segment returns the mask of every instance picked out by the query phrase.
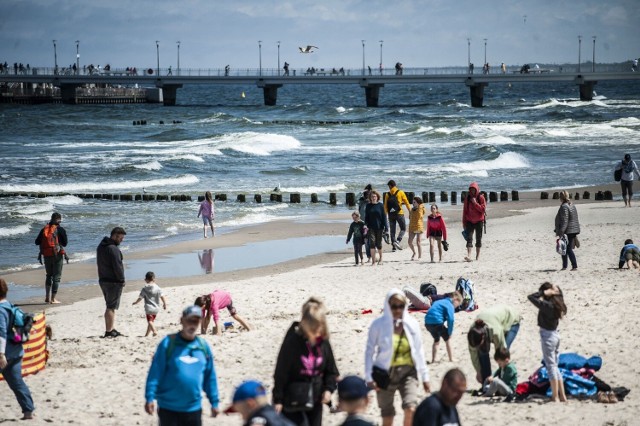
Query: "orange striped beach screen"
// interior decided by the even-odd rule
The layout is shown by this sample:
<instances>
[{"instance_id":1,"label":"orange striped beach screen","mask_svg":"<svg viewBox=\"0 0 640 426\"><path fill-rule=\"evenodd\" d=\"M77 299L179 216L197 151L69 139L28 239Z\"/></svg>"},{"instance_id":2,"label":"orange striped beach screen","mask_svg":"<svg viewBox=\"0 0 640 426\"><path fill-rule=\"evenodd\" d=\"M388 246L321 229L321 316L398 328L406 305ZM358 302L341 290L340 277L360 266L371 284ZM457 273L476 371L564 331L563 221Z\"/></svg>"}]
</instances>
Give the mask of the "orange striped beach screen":
<instances>
[{"instance_id":1,"label":"orange striped beach screen","mask_svg":"<svg viewBox=\"0 0 640 426\"><path fill-rule=\"evenodd\" d=\"M36 373L45 368L46 363L48 359L48 355L45 325L46 327L46 320L44 312L35 316L33 327L30 333L30 339L23 346L25 352L22 363L22 376ZM0 373L0 380L4 379Z\"/></svg>"}]
</instances>

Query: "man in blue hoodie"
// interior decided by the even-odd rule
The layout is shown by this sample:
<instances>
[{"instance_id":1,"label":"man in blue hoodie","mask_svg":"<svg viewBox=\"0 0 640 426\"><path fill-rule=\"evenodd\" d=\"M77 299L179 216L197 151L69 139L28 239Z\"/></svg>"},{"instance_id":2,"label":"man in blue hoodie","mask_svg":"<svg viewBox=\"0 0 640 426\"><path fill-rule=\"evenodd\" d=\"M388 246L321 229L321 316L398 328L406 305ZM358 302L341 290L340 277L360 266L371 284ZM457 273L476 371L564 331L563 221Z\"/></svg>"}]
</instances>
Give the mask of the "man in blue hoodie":
<instances>
[{"instance_id":1,"label":"man in blue hoodie","mask_svg":"<svg viewBox=\"0 0 640 426\"><path fill-rule=\"evenodd\" d=\"M154 356L147 378L145 394L146 399L145 411L152 416L155 410L155 402L157 399L159 422L160 426L182 425L187 426L200 426L202 422L202 392L204 391L212 406L211 412L212 418L219 414L219 396L212 350L208 343L202 337L195 335L200 329L202 310L196 306L189 306L183 311L181 320L182 330L178 333L165 337L159 344Z\"/></svg>"}]
</instances>

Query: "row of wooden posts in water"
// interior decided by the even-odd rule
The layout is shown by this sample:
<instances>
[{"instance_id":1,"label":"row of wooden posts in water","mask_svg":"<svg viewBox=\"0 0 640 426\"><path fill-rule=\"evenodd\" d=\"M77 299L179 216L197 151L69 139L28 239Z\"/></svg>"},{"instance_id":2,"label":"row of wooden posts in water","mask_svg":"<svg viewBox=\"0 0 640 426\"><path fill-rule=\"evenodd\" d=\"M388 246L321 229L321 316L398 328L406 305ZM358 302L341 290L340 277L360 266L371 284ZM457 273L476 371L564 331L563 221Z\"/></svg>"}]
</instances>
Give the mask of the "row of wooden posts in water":
<instances>
[{"instance_id":1,"label":"row of wooden posts in water","mask_svg":"<svg viewBox=\"0 0 640 426\"><path fill-rule=\"evenodd\" d=\"M50 196L58 196L71 195L83 199L95 199L121 201L168 201L187 202L196 200L200 202L204 200L204 195L194 196L187 194L172 195L166 194L151 194L147 193L139 194L58 194L40 193L0 193L0 197L17 197L44 198ZM461 191L459 199L457 191L446 192L440 191L440 202L454 205L466 198L467 191ZM509 191L497 192L493 191L489 192L480 191L489 202L509 201ZM345 194L345 204L349 207L354 207L358 201L356 193L349 192ZM437 192L421 192L421 198L424 203L435 203ZM595 200L613 200L612 191L598 191L595 195ZM272 191L269 195L269 202L285 202L284 194ZM300 193L289 193L289 203L302 203L302 198ZM338 193L330 192L328 204L338 205ZM228 201L227 193L215 193L215 201ZM326 202L320 201L317 193L310 193L310 203ZM247 194L237 194L236 201L243 203L247 202ZM263 194L253 194L254 203L263 203ZM511 201L519 201L519 192L514 190L511 193ZM406 191L405 193L410 202L416 196L415 192ZM546 201L550 196L549 192L543 191L539 198ZM589 191L583 191L582 199L590 199L591 195ZM559 192L551 193L551 199L559 199ZM573 197L576 201L582 197L577 191Z\"/></svg>"}]
</instances>

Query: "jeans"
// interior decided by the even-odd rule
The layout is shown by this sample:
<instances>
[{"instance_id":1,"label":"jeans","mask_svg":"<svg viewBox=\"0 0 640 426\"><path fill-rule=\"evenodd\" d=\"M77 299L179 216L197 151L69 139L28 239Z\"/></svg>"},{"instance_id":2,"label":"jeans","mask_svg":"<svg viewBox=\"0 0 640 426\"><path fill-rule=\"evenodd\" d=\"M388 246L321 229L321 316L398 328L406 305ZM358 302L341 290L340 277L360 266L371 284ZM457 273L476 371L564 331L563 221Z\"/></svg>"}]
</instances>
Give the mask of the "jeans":
<instances>
[{"instance_id":1,"label":"jeans","mask_svg":"<svg viewBox=\"0 0 640 426\"><path fill-rule=\"evenodd\" d=\"M507 349L511 349L510 348L517 335L519 331L520 325L519 323L513 325L507 333L505 337L505 342Z\"/></svg>"},{"instance_id":2,"label":"jeans","mask_svg":"<svg viewBox=\"0 0 640 426\"><path fill-rule=\"evenodd\" d=\"M406 231L406 222L404 216L399 214L390 214L389 217L390 233L390 237L392 242L401 242L402 239ZM396 238L396 224L399 225L400 229L397 239Z\"/></svg>"},{"instance_id":3,"label":"jeans","mask_svg":"<svg viewBox=\"0 0 640 426\"><path fill-rule=\"evenodd\" d=\"M0 372L3 376L9 387L14 393L23 413L32 413L35 409L32 397L29 389L22 377L22 357L8 360L8 365L2 370Z\"/></svg>"},{"instance_id":4,"label":"jeans","mask_svg":"<svg viewBox=\"0 0 640 426\"><path fill-rule=\"evenodd\" d=\"M63 266L64 259L63 255L60 254L56 256L48 256L44 257L44 260L46 275L45 285L48 295L50 292L53 297L57 294L61 277Z\"/></svg>"},{"instance_id":5,"label":"jeans","mask_svg":"<svg viewBox=\"0 0 640 426\"><path fill-rule=\"evenodd\" d=\"M562 256L562 265L563 269L566 269L568 265L568 260L570 260L573 269L577 269L577 262L573 248L574 242L577 234L567 234L568 243L567 246L566 255Z\"/></svg>"},{"instance_id":6,"label":"jeans","mask_svg":"<svg viewBox=\"0 0 640 426\"><path fill-rule=\"evenodd\" d=\"M193 412L178 412L160 408L158 410L159 422L160 426L202 426L202 410L198 410Z\"/></svg>"}]
</instances>

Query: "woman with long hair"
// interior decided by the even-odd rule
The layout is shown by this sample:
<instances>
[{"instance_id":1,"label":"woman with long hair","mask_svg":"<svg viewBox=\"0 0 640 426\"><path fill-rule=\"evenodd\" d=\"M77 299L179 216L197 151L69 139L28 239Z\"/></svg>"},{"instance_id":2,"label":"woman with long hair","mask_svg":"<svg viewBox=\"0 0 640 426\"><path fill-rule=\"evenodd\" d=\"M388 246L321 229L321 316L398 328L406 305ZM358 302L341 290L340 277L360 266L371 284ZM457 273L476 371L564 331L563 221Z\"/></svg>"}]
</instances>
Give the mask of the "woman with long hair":
<instances>
[{"instance_id":1,"label":"woman with long hair","mask_svg":"<svg viewBox=\"0 0 640 426\"><path fill-rule=\"evenodd\" d=\"M568 240L567 245L566 254L562 256L562 270L566 270L568 266L568 261L570 261L572 266L572 271L578 270L577 262L574 250L577 244L577 236L580 232L580 227L577 210L575 206L571 201L569 193L565 190L559 194L561 205L555 218L555 235L560 238L565 234Z\"/></svg>"},{"instance_id":2,"label":"woman with long hair","mask_svg":"<svg viewBox=\"0 0 640 426\"><path fill-rule=\"evenodd\" d=\"M215 215L212 193L209 191L205 191L205 200L201 202L197 218L202 215L203 225L204 238L207 239L207 225L210 227L212 236L212 238L215 234L213 222Z\"/></svg>"},{"instance_id":3,"label":"woman with long hair","mask_svg":"<svg viewBox=\"0 0 640 426\"><path fill-rule=\"evenodd\" d=\"M438 246L439 262L442 262L443 246L443 241L447 241L447 231L445 222L443 217L440 213L437 204L432 204L430 209L431 213L427 218L427 230L426 234L429 240L430 246L430 255L431 263L434 263L434 254L436 241Z\"/></svg>"},{"instance_id":4,"label":"woman with long hair","mask_svg":"<svg viewBox=\"0 0 640 426\"><path fill-rule=\"evenodd\" d=\"M416 240L418 259L421 259L422 252L421 239L421 235L424 230L424 222L425 208L422 199L419 197L414 197L412 201L412 208L410 212L409 237L408 244L412 252L411 260L415 260L416 252L413 243L414 237Z\"/></svg>"}]
</instances>

